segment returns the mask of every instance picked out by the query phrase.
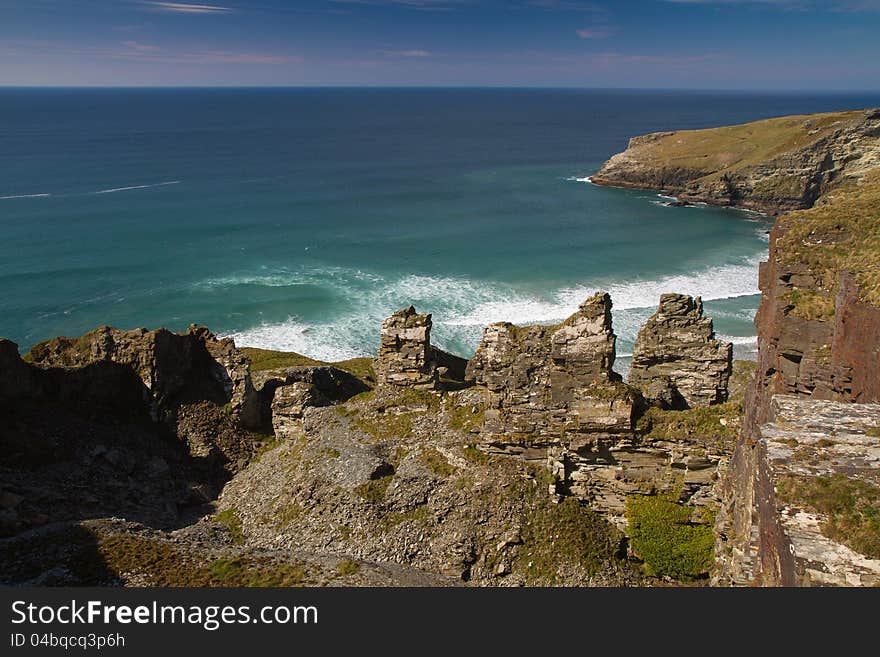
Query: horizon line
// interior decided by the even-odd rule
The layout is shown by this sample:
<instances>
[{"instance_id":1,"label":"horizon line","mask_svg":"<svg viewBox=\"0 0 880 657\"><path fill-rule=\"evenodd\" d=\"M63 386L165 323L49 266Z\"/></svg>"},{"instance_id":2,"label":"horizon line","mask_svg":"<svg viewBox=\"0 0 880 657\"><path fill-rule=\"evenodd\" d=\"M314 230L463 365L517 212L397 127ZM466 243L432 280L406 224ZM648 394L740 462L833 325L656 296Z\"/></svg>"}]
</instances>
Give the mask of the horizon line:
<instances>
[{"instance_id":1,"label":"horizon line","mask_svg":"<svg viewBox=\"0 0 880 657\"><path fill-rule=\"evenodd\" d=\"M762 93L776 95L798 93L833 94L849 93L856 94L880 94L880 89L858 88L835 89L795 88L786 89L753 87L679 87L595 86L555 85L491 85L349 85L322 84L306 85L283 84L273 85L241 85L237 84L219 85L180 84L162 85L50 85L0 84L0 90L18 89L47 90L215 90L289 90L328 89L366 90L554 90L581 91L658 91L681 92L746 93Z\"/></svg>"}]
</instances>

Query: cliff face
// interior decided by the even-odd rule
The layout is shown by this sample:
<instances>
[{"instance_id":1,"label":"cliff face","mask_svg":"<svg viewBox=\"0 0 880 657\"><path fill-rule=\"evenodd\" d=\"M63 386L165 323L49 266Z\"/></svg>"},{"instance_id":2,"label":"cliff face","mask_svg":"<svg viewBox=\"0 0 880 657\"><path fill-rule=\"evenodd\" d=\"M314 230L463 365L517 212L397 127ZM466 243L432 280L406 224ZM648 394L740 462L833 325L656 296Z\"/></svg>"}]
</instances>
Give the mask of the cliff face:
<instances>
[{"instance_id":1,"label":"cliff face","mask_svg":"<svg viewBox=\"0 0 880 657\"><path fill-rule=\"evenodd\" d=\"M187 512L213 499L232 474L243 467L254 451L254 440L247 427L258 407L246 360L229 340L218 340L205 329L193 326L187 334L147 330L122 331L105 326L76 339L60 338L35 346L25 363L14 344L0 339L0 479L0 537L50 522L116 515L162 527L176 525Z\"/></svg>"},{"instance_id":2,"label":"cliff face","mask_svg":"<svg viewBox=\"0 0 880 657\"><path fill-rule=\"evenodd\" d=\"M658 188L679 195L679 199L748 207L775 214L796 209L778 219L771 233L768 261L760 266L761 305L756 318L759 350L755 376L745 394L743 428L724 480L723 501L716 526L717 582L734 584L797 585L831 584L870 585L877 582L880 536L868 519L880 510L880 434L880 377L880 143L880 110L775 119L726 128L650 135L633 139L627 151L610 159L592 179L598 184Z\"/></svg>"},{"instance_id":3,"label":"cliff face","mask_svg":"<svg viewBox=\"0 0 880 657\"><path fill-rule=\"evenodd\" d=\"M880 163L880 110L871 110L776 118L737 126L699 130L657 133L633 138L625 151L611 158L591 179L597 185L659 189L678 196L680 200L744 207L775 214L780 212L811 207L818 198L836 186L857 179Z\"/></svg>"}]
</instances>

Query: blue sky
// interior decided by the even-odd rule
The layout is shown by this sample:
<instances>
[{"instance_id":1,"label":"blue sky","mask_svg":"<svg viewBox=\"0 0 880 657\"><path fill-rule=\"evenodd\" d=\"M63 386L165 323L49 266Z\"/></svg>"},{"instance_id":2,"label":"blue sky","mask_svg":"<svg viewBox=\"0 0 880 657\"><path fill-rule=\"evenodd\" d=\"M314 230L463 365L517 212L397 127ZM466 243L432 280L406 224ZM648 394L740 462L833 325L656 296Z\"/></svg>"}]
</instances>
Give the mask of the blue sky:
<instances>
[{"instance_id":1,"label":"blue sky","mask_svg":"<svg viewBox=\"0 0 880 657\"><path fill-rule=\"evenodd\" d=\"M173 2L138 0L0 0L0 85L339 85L653 87L732 89L880 90L880 0L620 0L232 0Z\"/></svg>"}]
</instances>

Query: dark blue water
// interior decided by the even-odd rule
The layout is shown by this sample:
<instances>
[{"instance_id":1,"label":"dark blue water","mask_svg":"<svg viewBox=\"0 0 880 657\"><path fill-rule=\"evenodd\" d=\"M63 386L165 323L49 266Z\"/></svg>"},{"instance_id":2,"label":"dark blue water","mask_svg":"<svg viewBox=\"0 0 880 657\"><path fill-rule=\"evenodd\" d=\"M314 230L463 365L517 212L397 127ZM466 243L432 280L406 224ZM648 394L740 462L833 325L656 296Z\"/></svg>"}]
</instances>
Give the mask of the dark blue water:
<instances>
[{"instance_id":1,"label":"dark blue water","mask_svg":"<svg viewBox=\"0 0 880 657\"><path fill-rule=\"evenodd\" d=\"M665 208L654 193L598 188L582 181L637 133L743 122L770 116L880 105L880 96L772 95L556 90L251 89L218 90L0 90L0 332L25 347L58 334L76 335L101 324L181 328L195 321L250 345L291 349L330 360L374 352L381 318L407 303L434 314L436 342L466 355L477 344L482 326L491 321L539 322L561 319L597 288L611 290L623 353L663 290L702 294L720 332L746 345L752 338L751 318L757 305L756 265L765 252L767 223L758 216L717 208Z\"/></svg>"}]
</instances>

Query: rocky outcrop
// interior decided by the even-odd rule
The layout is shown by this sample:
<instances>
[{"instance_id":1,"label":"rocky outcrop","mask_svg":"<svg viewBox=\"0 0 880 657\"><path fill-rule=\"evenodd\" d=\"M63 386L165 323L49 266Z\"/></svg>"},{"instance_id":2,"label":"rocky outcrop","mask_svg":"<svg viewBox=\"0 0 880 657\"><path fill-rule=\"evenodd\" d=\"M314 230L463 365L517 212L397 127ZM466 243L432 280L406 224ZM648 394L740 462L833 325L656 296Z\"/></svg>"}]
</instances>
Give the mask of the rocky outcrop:
<instances>
[{"instance_id":1,"label":"rocky outcrop","mask_svg":"<svg viewBox=\"0 0 880 657\"><path fill-rule=\"evenodd\" d=\"M611 297L606 293L598 293L582 303L577 312L559 325L519 327L509 323L490 324L485 330L482 341L467 368L467 378L488 389L487 425L500 434L518 434L535 438L553 439L564 435L566 431L618 432L631 430L635 394L620 383L620 378L613 370L616 338L611 325Z\"/></svg>"},{"instance_id":2,"label":"rocky outcrop","mask_svg":"<svg viewBox=\"0 0 880 657\"><path fill-rule=\"evenodd\" d=\"M714 404L726 401L732 365L732 344L715 339L712 319L703 315L702 299L679 294L662 294L658 310L639 331L634 348L628 383L641 389L648 399L659 401L664 407L680 409Z\"/></svg>"},{"instance_id":3,"label":"rocky outcrop","mask_svg":"<svg viewBox=\"0 0 880 657\"><path fill-rule=\"evenodd\" d=\"M394 313L383 322L377 359L374 364L378 383L383 384L434 389L442 386L442 380L460 382L464 379L467 360L444 351L431 344L430 337L432 318L430 314L419 314L411 306Z\"/></svg>"},{"instance_id":4,"label":"rocky outcrop","mask_svg":"<svg viewBox=\"0 0 880 657\"><path fill-rule=\"evenodd\" d=\"M875 270L880 246L876 238L876 216L880 201L880 110L868 110L802 117L786 117L726 128L657 134L633 139L628 150L608 161L592 180L599 184L653 188L676 194L682 200L748 207L772 213L796 210L779 218L770 235L769 260L760 267L761 305L757 315L758 355L754 377L745 394L743 428L724 478L721 512L718 517L718 583L790 585L864 585L876 582L876 561L866 556L880 540L874 528L857 527L857 520L876 513L878 467L873 403L880 402L880 283ZM654 396L666 393L663 382L642 385L658 387Z\"/></svg>"},{"instance_id":5,"label":"rocky outcrop","mask_svg":"<svg viewBox=\"0 0 880 657\"><path fill-rule=\"evenodd\" d=\"M681 201L700 201L720 205L733 205L775 214L784 211L811 207L819 197L838 185L856 181L867 171L880 165L880 109L777 118L736 126L698 130L656 133L632 138L626 150L607 161L590 180L601 185L658 189L677 196Z\"/></svg>"},{"instance_id":6,"label":"rocky outcrop","mask_svg":"<svg viewBox=\"0 0 880 657\"><path fill-rule=\"evenodd\" d=\"M754 432L754 441L747 450L739 446L726 486L726 503L718 519L717 558L719 562L718 583L745 585L786 586L802 585L875 586L880 584L880 544L875 522L871 529L871 503L876 514L880 499L880 405L820 401L792 395L773 395L770 405L770 418ZM855 518L865 518L868 529L861 530ZM858 551L874 550L873 559Z\"/></svg>"},{"instance_id":7,"label":"rocky outcrop","mask_svg":"<svg viewBox=\"0 0 880 657\"><path fill-rule=\"evenodd\" d=\"M136 374L143 383L145 400L154 419L164 419L179 404L194 400L209 400L221 405L229 404L230 410L240 417L244 425L256 428L260 420L259 401L251 381L248 360L235 346L231 339L218 339L206 328L194 325L184 334L177 334L165 329L152 330L140 329L125 331L105 326L74 339L61 337L34 346L29 354L32 363L44 369L83 368L102 363L118 364Z\"/></svg>"},{"instance_id":8,"label":"rocky outcrop","mask_svg":"<svg viewBox=\"0 0 880 657\"><path fill-rule=\"evenodd\" d=\"M356 561L411 568L479 586L626 584L638 581L637 572L620 556L621 534L598 512L572 497L557 503L548 495L545 470L525 460L489 454L475 435L482 427L482 394L478 388L443 393L386 384L335 407L306 407L301 422L277 433L278 444L229 482L217 504L224 514L238 519L245 547L256 553L298 551L320 556L347 555Z\"/></svg>"},{"instance_id":9,"label":"rocky outcrop","mask_svg":"<svg viewBox=\"0 0 880 657\"><path fill-rule=\"evenodd\" d=\"M378 356L374 366L378 382L395 385L434 388L438 381L437 367L432 355L430 336L432 321L431 314L419 314L411 306L396 312L383 321Z\"/></svg>"},{"instance_id":10,"label":"rocky outcrop","mask_svg":"<svg viewBox=\"0 0 880 657\"><path fill-rule=\"evenodd\" d=\"M246 362L229 340L217 340L207 330L194 328L182 336L168 331L121 331L105 327L75 339L59 338L36 346L25 363L14 344L0 340L0 450L5 455L0 468L0 496L7 493L20 501L4 515L0 530L9 534L51 521L118 515L163 527L174 525L185 515L214 498L231 475L244 467L254 451L254 439L243 423L256 401Z\"/></svg>"},{"instance_id":11,"label":"rocky outcrop","mask_svg":"<svg viewBox=\"0 0 880 657\"><path fill-rule=\"evenodd\" d=\"M370 389L365 383L350 373L332 366L296 366L258 373L259 393L262 409L262 419L264 427L276 434L289 429L302 418L305 408L312 406L326 406L343 402L356 395Z\"/></svg>"}]
</instances>

